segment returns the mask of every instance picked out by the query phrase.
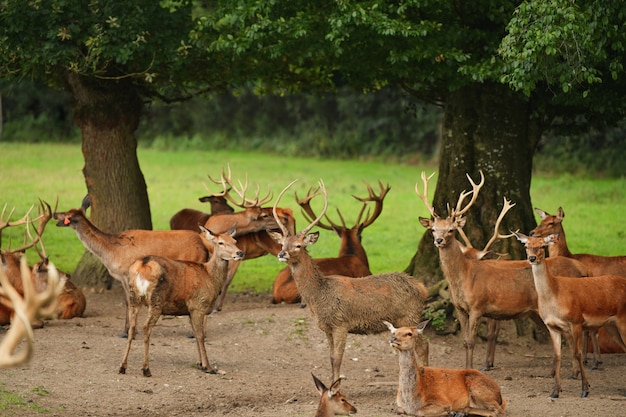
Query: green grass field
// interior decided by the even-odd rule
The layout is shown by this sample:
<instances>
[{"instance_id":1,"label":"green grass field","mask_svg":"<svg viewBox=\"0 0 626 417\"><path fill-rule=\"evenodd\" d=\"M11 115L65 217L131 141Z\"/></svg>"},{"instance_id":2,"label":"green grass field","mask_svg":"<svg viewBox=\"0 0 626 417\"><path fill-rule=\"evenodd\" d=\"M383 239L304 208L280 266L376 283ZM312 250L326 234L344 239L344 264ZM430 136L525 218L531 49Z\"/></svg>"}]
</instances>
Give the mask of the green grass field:
<instances>
[{"instance_id":1,"label":"green grass field","mask_svg":"<svg viewBox=\"0 0 626 417\"><path fill-rule=\"evenodd\" d=\"M329 198L329 215L336 217L335 208L340 209L348 224L354 222L362 205L350 195L365 196L367 192L363 180L375 185L378 180L391 185L382 214L376 222L363 233L363 243L369 255L372 272L403 270L409 263L425 230L418 222L418 216L428 216L427 211L415 193L414 188L422 170L435 173L437 166L401 165L377 162L345 161L289 158L273 155L208 151L165 151L140 148L138 152L140 163L148 186L154 229L168 229L170 217L184 206L208 211L208 206L198 202L198 197L206 194L205 185L215 192L219 191L207 176L218 177L223 167L230 164L234 178L244 180L247 172L251 188L259 184L264 191L269 184L275 196L293 179L300 180L293 188L301 196L321 178L325 182ZM532 180L531 195L533 205L552 213L561 205L566 213L565 225L570 249L575 252L587 252L608 255L626 254L626 227L621 214L626 205L625 180L581 178L568 175L557 176L537 175ZM53 204L58 197L58 211L78 207L87 190L82 175L83 162L80 145L48 144L0 144L0 204L8 206L6 215L15 206L14 220L41 198ZM272 255L243 262L231 287L232 291L269 292L276 274L283 266ZM85 250L71 229L55 227L51 221L44 236L47 253L60 269L71 272ZM310 249L313 257L336 256L340 242L334 233L322 230L320 240ZM281 206L294 208L299 230L305 223L291 191L281 200ZM10 236L15 247L22 241L20 235L5 231L1 247L6 248Z\"/></svg>"}]
</instances>

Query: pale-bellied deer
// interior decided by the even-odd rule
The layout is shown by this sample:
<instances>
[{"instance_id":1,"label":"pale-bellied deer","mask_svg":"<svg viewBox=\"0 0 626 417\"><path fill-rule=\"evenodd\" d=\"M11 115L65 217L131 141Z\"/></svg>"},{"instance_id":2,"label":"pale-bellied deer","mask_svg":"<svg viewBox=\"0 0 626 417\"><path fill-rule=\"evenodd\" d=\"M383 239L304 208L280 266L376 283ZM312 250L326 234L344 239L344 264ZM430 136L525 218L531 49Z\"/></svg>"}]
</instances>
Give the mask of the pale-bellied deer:
<instances>
[{"instance_id":1,"label":"pale-bellied deer","mask_svg":"<svg viewBox=\"0 0 626 417\"><path fill-rule=\"evenodd\" d=\"M69 210L65 212L55 212L53 216L59 227L69 227L73 229L84 246L102 262L112 277L121 282L125 294L126 310L126 317L124 329L122 336L126 336L128 331L129 297L128 270L131 264L137 260L149 255L165 256L174 259L197 262L206 262L209 257L209 251L199 233L185 230L170 231L136 230L129 230L118 233L107 233L97 228L87 217L85 211L89 202L85 199L81 208Z\"/></svg>"},{"instance_id":2,"label":"pale-bellied deer","mask_svg":"<svg viewBox=\"0 0 626 417\"><path fill-rule=\"evenodd\" d=\"M398 413L422 416L467 415L494 416L505 415L506 403L502 396L500 387L496 381L475 369L450 369L421 366L415 354L416 344L428 321L415 325L396 328L390 323L385 322L391 334L389 345L399 353L399 380L397 396Z\"/></svg>"},{"instance_id":3,"label":"pale-bellied deer","mask_svg":"<svg viewBox=\"0 0 626 417\"><path fill-rule=\"evenodd\" d=\"M186 208L182 209L173 215L170 219L170 229L175 230L187 230L196 231L199 224L204 225L210 216L216 214L233 213L234 209L229 205L226 199L223 195L212 195L198 198L200 202L210 202L210 213L190 208Z\"/></svg>"},{"instance_id":4,"label":"pale-bellied deer","mask_svg":"<svg viewBox=\"0 0 626 417\"><path fill-rule=\"evenodd\" d=\"M333 382L339 378L342 360L348 333L363 334L381 333L385 330L383 319L401 326L417 322L421 319L427 291L423 284L406 273L394 272L372 275L358 279L337 275L324 276L308 252L307 247L315 243L319 237L319 232L308 233L324 215L328 206L327 192L321 180L320 189L324 198L324 207L321 213L305 228L296 234L290 232L278 222L282 233L270 232L271 236L283 246L277 260L288 263L304 303L308 306L317 325L326 335L329 347ZM420 359L424 364L428 364L428 342L421 338ZM278 205L281 198L295 180L280 193L274 207Z\"/></svg>"},{"instance_id":5,"label":"pale-bellied deer","mask_svg":"<svg viewBox=\"0 0 626 417\"><path fill-rule=\"evenodd\" d=\"M64 282L56 272L55 268L51 265L47 288L41 292L37 291L31 279L31 273L25 257L22 256L20 270L23 287L23 294L18 293L7 277L4 270L0 267L0 302L3 306L8 307L14 312L10 327L0 343L0 368L12 367L29 361L32 356L34 344L34 337L31 323L41 317L45 317L54 311L57 299L63 288ZM17 348L22 342L23 338L26 338L26 344L20 352L15 353Z\"/></svg>"},{"instance_id":6,"label":"pale-bellied deer","mask_svg":"<svg viewBox=\"0 0 626 417\"><path fill-rule=\"evenodd\" d=\"M485 181L481 171L481 181L478 185L467 175L474 190L461 193L455 209L451 211L447 218L438 217L427 198L428 178L422 173L424 192L420 193L416 184L416 191L431 213L432 219L420 218L420 223L432 232L435 246L439 249L440 262L444 276L448 282L452 302L455 307L463 335L466 352L466 368L473 368L473 357L478 321L481 317L499 320L520 318L529 315L534 321L543 326L537 311L537 294L534 287L531 271L527 268L522 268L520 262L470 259L463 252L456 238L456 233L466 224L463 216L475 201L478 193ZM493 367L493 356L488 350L487 355L486 369ZM469 194L473 194L471 201L463 208L463 202ZM495 349L495 337L491 349Z\"/></svg>"},{"instance_id":7,"label":"pale-bellied deer","mask_svg":"<svg viewBox=\"0 0 626 417\"><path fill-rule=\"evenodd\" d=\"M320 395L318 406L315 417L332 417L336 415L349 415L357 413L357 409L347 401L346 397L338 390L341 382L341 378L338 379L331 384L330 388L327 388L324 383L319 380L316 376L312 374L313 379L317 390Z\"/></svg>"},{"instance_id":8,"label":"pale-bellied deer","mask_svg":"<svg viewBox=\"0 0 626 417\"><path fill-rule=\"evenodd\" d=\"M234 238L235 226L226 233L215 235L205 228L201 228L204 237L213 248L211 258L206 263L185 262L157 256L148 256L133 263L130 268L130 323L127 346L118 373L125 374L127 366L127 361L136 328L138 312L144 304L148 307L148 315L143 328L144 358L142 371L144 376L150 377L149 360L150 337L152 329L162 315L189 315L191 324L197 345L198 355L197 367L203 371L215 373L210 367L207 356L205 344L205 324L206 316L212 309L227 276L228 262L242 259L243 253L237 246Z\"/></svg>"},{"instance_id":9,"label":"pale-bellied deer","mask_svg":"<svg viewBox=\"0 0 626 417\"><path fill-rule=\"evenodd\" d=\"M581 397L587 397L589 393L589 385L586 373L582 364L582 333L584 329L597 329L608 324L614 325L605 327L607 331L612 332L615 340L626 350L626 302L626 278L614 275L604 275L578 279L553 275L545 265L545 247L556 242L559 236L551 235L544 237L529 237L517 232L516 237L525 245L528 261L532 267L534 282L538 295L538 303L539 313L548 328L553 343L554 353L555 383L551 397L557 398L561 390L560 370L561 352L561 339L563 334L570 335L573 340L572 347L581 371L582 388Z\"/></svg>"},{"instance_id":10,"label":"pale-bellied deer","mask_svg":"<svg viewBox=\"0 0 626 417\"><path fill-rule=\"evenodd\" d=\"M318 258L314 259L323 275L341 275L353 277L361 277L371 275L368 258L362 243L362 232L378 218L382 211L384 198L390 189L389 185L385 186L379 181L380 193L377 195L370 185L366 184L368 191L368 197L352 196L363 204L355 223L352 227L347 227L339 208L337 212L342 224L333 223L327 215L328 225L318 221L317 226L326 230L332 230L340 237L341 241L338 257L334 258ZM285 267L278 274L273 285L273 294L272 303L276 304L281 303L291 304L301 302L301 298L289 267ZM302 208L306 218L310 223L316 216L310 205L310 200L317 194L310 190L305 198L299 200L296 194L296 200ZM368 202L375 202L375 206L371 215L368 209L367 215L363 218Z\"/></svg>"}]
</instances>

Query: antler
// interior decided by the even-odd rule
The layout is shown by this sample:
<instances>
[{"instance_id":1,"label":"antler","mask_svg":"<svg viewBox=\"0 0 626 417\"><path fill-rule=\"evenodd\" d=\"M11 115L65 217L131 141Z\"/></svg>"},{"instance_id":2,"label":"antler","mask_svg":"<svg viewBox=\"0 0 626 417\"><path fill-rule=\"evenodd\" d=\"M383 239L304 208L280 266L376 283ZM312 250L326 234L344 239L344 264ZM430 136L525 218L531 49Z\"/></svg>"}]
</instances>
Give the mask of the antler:
<instances>
[{"instance_id":1,"label":"antler","mask_svg":"<svg viewBox=\"0 0 626 417\"><path fill-rule=\"evenodd\" d=\"M516 203L513 203L505 197L503 198L504 202L503 207L496 221L494 228L494 234L487 243L483 251L487 251L492 244L498 239L503 239L515 236L515 233L511 233L506 235L499 234L499 230L501 222L506 214L510 209L516 205Z\"/></svg>"},{"instance_id":2,"label":"antler","mask_svg":"<svg viewBox=\"0 0 626 417\"><path fill-rule=\"evenodd\" d=\"M312 222L317 216L314 212L310 205L310 200L319 194L320 188L318 187L314 189L311 186L308 191L306 196L301 200L298 196L296 191L295 194L295 198L297 203L301 208L304 216L308 222ZM317 226L323 229L328 230L334 230L336 226L330 219L328 216L325 216L328 221L330 225L325 224L318 220ZM337 210L343 225L345 228L345 223L342 216L338 209Z\"/></svg>"},{"instance_id":3,"label":"antler","mask_svg":"<svg viewBox=\"0 0 626 417\"><path fill-rule=\"evenodd\" d=\"M48 203L40 199L40 204L38 211L39 216L32 221L27 219L24 223L24 218L20 219L20 221L11 223L10 225L22 224L26 223L27 225L25 232L24 241L26 242L26 236L30 239L29 243L24 243L24 245L18 248L14 249L9 248L9 251L13 253L22 252L34 246L41 241L41 238L48 222L52 217L52 209ZM36 230L36 235L33 239L30 229L30 226L34 221L38 221L38 226ZM27 214L33 209L31 208Z\"/></svg>"},{"instance_id":4,"label":"antler","mask_svg":"<svg viewBox=\"0 0 626 417\"><path fill-rule=\"evenodd\" d=\"M0 268L0 295L7 298L0 299L2 303L14 309L14 318L9 329L0 344L0 368L5 368L15 366L30 360L33 352L34 338L31 322L37 317L51 314L55 309L58 297L64 289L65 279L59 279L59 275L55 267L51 263L47 289L37 294L31 279L31 274L26 261L26 257L22 257L20 267L24 290L24 297L20 295L10 283L2 268ZM28 338L25 348L18 353L13 353L24 337Z\"/></svg>"},{"instance_id":5,"label":"antler","mask_svg":"<svg viewBox=\"0 0 626 417\"><path fill-rule=\"evenodd\" d=\"M328 207L328 202L327 193L323 181L319 179L319 189L322 193L324 197L324 206L320 215L315 218L307 227L298 233L303 235L309 232L321 219L325 214ZM283 189L279 195L273 207L273 214L284 236L288 236L289 234L287 228L283 225L278 216L276 209L280 200L284 194L297 180L294 180ZM313 196L318 194L316 192Z\"/></svg>"},{"instance_id":6,"label":"antler","mask_svg":"<svg viewBox=\"0 0 626 417\"><path fill-rule=\"evenodd\" d=\"M239 189L233 183L230 165L228 163L228 176L222 167L221 180L216 180L209 176L212 181L217 184L221 184L223 188L223 192L213 195L218 196L222 196L232 203L242 208L260 207L263 205L268 203L273 197L270 189L268 185L268 193L263 198L259 199L260 188L257 184L257 190L254 198L250 199L245 196L248 186L248 176L246 173L245 185L238 179ZM229 193L232 190L241 198L241 202L235 200Z\"/></svg>"},{"instance_id":7,"label":"antler","mask_svg":"<svg viewBox=\"0 0 626 417\"><path fill-rule=\"evenodd\" d=\"M357 224L361 224L361 227L365 228L369 226L378 218L382 211L383 207L383 201L390 189L389 183L385 187L379 179L378 183L380 190L380 194L376 195L372 188L369 184L365 182L368 190L368 197L360 198L353 195L354 198L364 203L363 207L361 210L357 219ZM366 216L366 220L361 223L361 218L366 206L367 202L370 202L374 200L375 204L374 210L370 217L368 210L368 215Z\"/></svg>"},{"instance_id":8,"label":"antler","mask_svg":"<svg viewBox=\"0 0 626 417\"><path fill-rule=\"evenodd\" d=\"M423 201L430 213L433 218L438 218L439 216L435 213L434 208L430 202L428 198L428 183L435 174L436 173L432 173L428 178L423 170L421 176L424 190L422 195L419 190L418 185L416 182L415 190L419 198Z\"/></svg>"},{"instance_id":9,"label":"antler","mask_svg":"<svg viewBox=\"0 0 626 417\"><path fill-rule=\"evenodd\" d=\"M23 217L15 221L11 222L10 220L15 210L15 207L12 208L8 216L5 221L5 215L7 208L7 204L5 204L2 211L0 215L0 236L3 229L13 226L24 224L29 222L29 216L34 207L33 204Z\"/></svg>"},{"instance_id":10,"label":"antler","mask_svg":"<svg viewBox=\"0 0 626 417\"><path fill-rule=\"evenodd\" d=\"M467 192L463 191L460 195L457 204L456 208L450 213L450 217L460 217L468 211L470 207L474 204L477 198L479 190L481 189L484 184L485 179L482 170L480 172L481 179L480 183L476 184L472 179L469 174L465 174L472 185L472 191ZM461 209L464 199L472 193L472 198L468 204Z\"/></svg>"}]
</instances>

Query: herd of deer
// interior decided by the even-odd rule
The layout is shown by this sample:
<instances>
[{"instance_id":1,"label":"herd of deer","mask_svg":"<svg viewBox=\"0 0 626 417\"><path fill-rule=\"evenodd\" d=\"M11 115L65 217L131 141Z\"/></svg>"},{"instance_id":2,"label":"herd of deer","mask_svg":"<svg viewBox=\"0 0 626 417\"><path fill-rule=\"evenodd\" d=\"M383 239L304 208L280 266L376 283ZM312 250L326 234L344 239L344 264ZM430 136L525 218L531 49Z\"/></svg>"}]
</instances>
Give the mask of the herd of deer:
<instances>
[{"instance_id":1,"label":"herd of deer","mask_svg":"<svg viewBox=\"0 0 626 417\"><path fill-rule=\"evenodd\" d=\"M423 193L416 184L417 195L426 205L432 217L418 219L431 232L462 331L466 353L465 370L428 367L428 343L421 335L426 324L421 317L428 294L423 283L403 272L372 274L360 236L382 213L384 199L391 188L379 182L379 193L367 184L368 197L354 197L363 204L355 224L349 228L338 210L341 225L332 221L326 213L329 199L323 182L297 202L309 224L297 233L292 210L277 205L295 181L283 188L272 208L261 207L272 199L270 191L261 199L258 187L254 198L245 197L249 181L234 183L229 169L214 183L222 185L222 191L199 200L211 203L211 214L185 208L172 217L169 231L133 230L107 234L96 227L85 214L90 200L86 198L80 208L58 213L42 202L34 239L31 232L30 212L14 223L1 212L0 228L25 224L30 242L16 249L0 249L0 317L12 326L0 345L0 366L9 366L27 359L32 351L32 326L39 313L52 313L63 319L82 315L86 299L65 275L48 263L41 237L48 221L53 217L59 226L73 228L82 244L103 263L112 277L120 281L125 293L127 312L123 335L128 338L119 373L126 373L127 359L136 331L138 311L145 305L149 310L143 329L144 355L143 376L150 377L149 350L151 330L162 315L189 315L198 350L197 367L206 372L216 372L209 363L205 346L206 315L220 311L228 287L241 261L271 254L288 265L276 276L273 292L273 303L304 303L327 338L333 381L329 389L313 375L320 398L317 417L357 412L339 391L342 360L348 334L391 333L390 346L399 352L399 380L396 400L399 413L423 416L456 414L493 416L505 414L506 403L496 381L472 367L478 319L488 319L488 345L485 369L493 368L499 320L529 316L549 331L554 349L552 398L560 396L561 337L565 335L573 351L573 376L581 375L583 398L590 392L583 361L583 332L590 332L596 368L605 345L598 341L598 329L603 340L608 335L623 353L626 349L626 258L570 254L561 223L565 215L560 207L555 217L537 209L543 221L526 236L516 231L504 236L497 231L504 216L513 206L506 198L492 237L483 251L474 249L463 231L465 215L476 201L485 177L478 184L467 175L473 190L461 193L454 209L445 218L438 215L427 198L429 177L422 173ZM493 241L514 236L525 245L528 257L525 261L482 259ZM335 231L342 240L338 257L313 259L306 248L319 240L319 232L309 232L314 227ZM29 272L22 252L33 246L43 258ZM321 194L324 208L318 215L311 207L310 201ZM30 342L20 356L12 353L24 335ZM243 209L236 212L228 203ZM371 213L367 203L375 203Z\"/></svg>"}]
</instances>

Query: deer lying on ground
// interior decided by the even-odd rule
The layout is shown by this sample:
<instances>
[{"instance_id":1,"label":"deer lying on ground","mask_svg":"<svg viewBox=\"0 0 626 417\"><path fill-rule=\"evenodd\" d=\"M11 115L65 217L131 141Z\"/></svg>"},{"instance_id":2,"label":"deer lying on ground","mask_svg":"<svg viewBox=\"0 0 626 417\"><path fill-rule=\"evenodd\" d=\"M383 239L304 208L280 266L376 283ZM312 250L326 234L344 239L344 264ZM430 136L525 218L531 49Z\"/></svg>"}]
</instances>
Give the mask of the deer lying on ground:
<instances>
[{"instance_id":1,"label":"deer lying on ground","mask_svg":"<svg viewBox=\"0 0 626 417\"><path fill-rule=\"evenodd\" d=\"M138 312L144 304L148 307L148 315L143 328L144 358L142 371L145 377L150 377L149 360L150 337L152 329L162 315L189 315L198 350L198 368L206 372L216 373L210 367L207 356L205 344L205 317L212 309L227 276L228 262L241 259L244 255L237 246L234 238L235 226L226 233L215 235L205 228L201 228L204 237L213 248L212 255L206 263L200 263L177 261L157 256L148 256L133 263L130 268L130 323L127 346L118 373L125 374L127 366L127 361L136 328Z\"/></svg>"},{"instance_id":2,"label":"deer lying on ground","mask_svg":"<svg viewBox=\"0 0 626 417\"><path fill-rule=\"evenodd\" d=\"M595 276L581 279L553 275L546 267L545 258L545 247L556 242L559 236L551 235L543 238L531 237L516 232L517 238L525 245L529 263L532 267L535 285L538 295L538 312L548 328L553 343L554 353L555 384L551 396L557 398L561 390L560 370L561 352L561 340L563 334L569 335L573 341L572 348L581 372L582 388L581 397L587 397L589 393L589 385L586 373L582 363L582 333L584 329L597 329L608 324L615 325L605 327L607 331L614 332L614 338L626 351L626 302L626 278L614 275Z\"/></svg>"},{"instance_id":3,"label":"deer lying on ground","mask_svg":"<svg viewBox=\"0 0 626 417\"><path fill-rule=\"evenodd\" d=\"M416 326L408 326L396 328L389 322L385 322L391 334L390 343L391 347L399 352L399 380L397 396L398 413L423 416L466 415L495 416L505 415L506 403L502 396L500 387L496 381L477 370L469 369L447 369L421 366L415 353L416 345L418 339L428 322L424 321Z\"/></svg>"},{"instance_id":4,"label":"deer lying on ground","mask_svg":"<svg viewBox=\"0 0 626 417\"><path fill-rule=\"evenodd\" d=\"M50 271L48 285L44 291L38 292L32 282L30 271L27 264L26 258L22 256L20 270L23 286L23 294L18 293L7 277L4 270L0 267L0 303L14 312L10 327L0 343L0 368L6 368L16 366L29 361L33 354L34 338L31 323L52 313L56 305L56 301L64 286L64 282L59 277L54 266L50 265ZM26 337L26 343L20 352L14 353L22 341Z\"/></svg>"},{"instance_id":5,"label":"deer lying on ground","mask_svg":"<svg viewBox=\"0 0 626 417\"><path fill-rule=\"evenodd\" d=\"M313 379L317 390L320 395L318 406L315 417L332 417L336 415L348 415L356 413L357 409L349 403L344 395L338 390L342 379L340 378L333 382L330 388L327 388L316 376L312 374Z\"/></svg>"},{"instance_id":6,"label":"deer lying on ground","mask_svg":"<svg viewBox=\"0 0 626 417\"><path fill-rule=\"evenodd\" d=\"M529 316L539 325L544 326L537 312L537 294L534 287L531 271L521 265L519 261L469 259L463 252L456 238L456 234L465 226L465 214L476 200L478 193L485 181L481 171L481 182L477 185L468 175L473 191L461 193L455 209L452 210L447 218L439 217L427 198L428 178L422 173L424 192L420 193L416 185L416 191L431 213L432 219L420 218L420 223L432 232L435 245L439 251L441 268L449 286L452 302L455 307L463 334L466 353L466 368L473 368L473 354L478 322L481 317L498 320L513 319ZM493 368L493 353L495 349L495 336L488 347L485 369ZM561 263L574 267L568 259L560 259L554 264L555 268ZM463 207L464 199L473 193L470 203ZM577 371L574 367L571 374L576 375Z\"/></svg>"},{"instance_id":7,"label":"deer lying on ground","mask_svg":"<svg viewBox=\"0 0 626 417\"><path fill-rule=\"evenodd\" d=\"M367 254L361 242L363 230L372 224L378 218L382 211L384 198L390 189L389 184L385 187L379 182L380 192L377 196L371 186L366 184L369 193L368 197L361 198L354 196L353 197L364 204L353 227L347 227L341 212L337 210L342 225L332 222L327 215L328 225L318 221L317 226L323 229L333 231L340 237L341 241L338 257L334 258L318 258L314 259L323 275L343 275L357 278L371 275ZM292 304L301 302L301 298L289 267L285 267L278 274L273 285L273 293L272 304L284 303ZM310 191L304 199L298 199L296 194L296 200L302 208L306 218L310 223L316 216L310 205L310 200L318 193ZM363 215L367 207L367 202L375 202L375 207L372 214L368 213L363 220Z\"/></svg>"},{"instance_id":8,"label":"deer lying on ground","mask_svg":"<svg viewBox=\"0 0 626 417\"><path fill-rule=\"evenodd\" d=\"M20 261L27 249L34 248L42 259L31 268L31 281L37 292L44 292L48 284L49 261L45 253L42 236L46 226L52 215L52 210L47 203L40 201L39 215L36 219L38 223L34 238L31 233L30 228L35 220L31 222L28 217L31 210L21 219L16 221L10 222L11 213L5 220L6 205L0 216L0 232L10 226L25 225L24 238L24 243L20 248L6 249L0 249L0 266L4 271L8 280L20 295L24 295L24 286L20 266ZM64 288L57 301L56 314L55 318L69 319L83 314L86 303L84 295L73 283L69 281L69 276L55 268L55 272L64 283ZM10 307L0 306L0 325L5 325L10 323L13 311ZM33 329L43 327L43 321L37 320L32 325Z\"/></svg>"},{"instance_id":9,"label":"deer lying on ground","mask_svg":"<svg viewBox=\"0 0 626 417\"><path fill-rule=\"evenodd\" d=\"M281 225L281 233L271 232L271 236L283 246L277 260L288 263L303 301L308 306L317 325L326 335L329 347L333 382L339 378L342 360L348 333L363 334L379 333L385 330L383 319L401 326L417 322L421 319L424 302L427 296L427 291L423 284L409 275L401 272L395 272L372 275L358 279L338 275L324 276L308 252L307 247L315 243L319 237L319 232L308 233L322 218L328 206L327 192L321 180L320 189L324 198L324 207L320 215L304 229L294 235ZM428 364L428 342L420 338L420 359L424 364ZM281 192L275 204L275 208L283 195L295 180Z\"/></svg>"},{"instance_id":10,"label":"deer lying on ground","mask_svg":"<svg viewBox=\"0 0 626 417\"><path fill-rule=\"evenodd\" d=\"M221 195L211 195L198 198L200 202L209 202L211 208L209 213L190 208L186 208L182 209L173 215L170 220L170 230L190 230L195 232L199 224L204 225L210 216L216 214L233 213L234 209L229 205L225 197Z\"/></svg>"}]
</instances>

